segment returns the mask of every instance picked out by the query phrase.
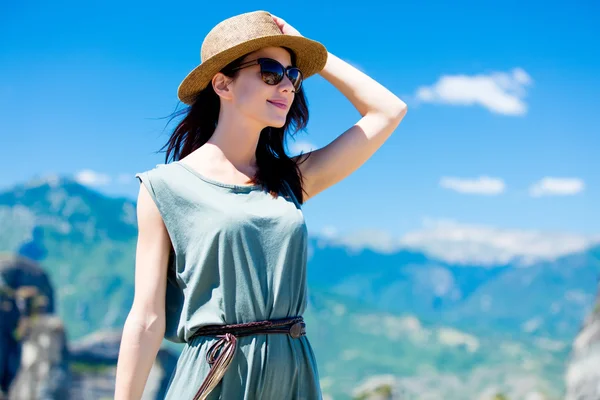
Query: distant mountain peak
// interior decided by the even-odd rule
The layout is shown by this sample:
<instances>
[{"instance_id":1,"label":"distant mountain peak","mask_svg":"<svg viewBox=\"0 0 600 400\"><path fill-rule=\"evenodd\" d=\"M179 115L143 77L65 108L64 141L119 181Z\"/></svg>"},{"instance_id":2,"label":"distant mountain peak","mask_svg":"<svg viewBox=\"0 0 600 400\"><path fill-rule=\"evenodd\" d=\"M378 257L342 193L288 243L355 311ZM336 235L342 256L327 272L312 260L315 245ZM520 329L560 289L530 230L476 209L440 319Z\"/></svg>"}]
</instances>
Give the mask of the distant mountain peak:
<instances>
[{"instance_id":1,"label":"distant mountain peak","mask_svg":"<svg viewBox=\"0 0 600 400\"><path fill-rule=\"evenodd\" d=\"M450 220L425 220L422 228L405 234L400 237L395 237L382 230L361 230L346 234L339 233L331 227L316 235L318 246L341 245L355 252L367 249L386 254L408 251L421 252L429 257L457 265L474 265L491 267L510 263L523 266L528 266L541 261L552 261L560 257L588 250L600 244L600 235L589 235L567 232L561 232L500 228L485 225L460 223Z\"/></svg>"},{"instance_id":2,"label":"distant mountain peak","mask_svg":"<svg viewBox=\"0 0 600 400\"><path fill-rule=\"evenodd\" d=\"M43 175L38 175L23 182L11 185L0 189L0 194L8 194L13 193L18 195L23 194L24 191L34 190L46 186L52 189L57 189L67 184L78 184L76 180L67 176L56 174L47 174Z\"/></svg>"},{"instance_id":3,"label":"distant mountain peak","mask_svg":"<svg viewBox=\"0 0 600 400\"><path fill-rule=\"evenodd\" d=\"M31 179L23 184L23 187L27 189L31 188L35 188L40 186L47 185L53 188L59 187L60 185L64 183L66 178L57 174L49 174L42 176Z\"/></svg>"}]
</instances>

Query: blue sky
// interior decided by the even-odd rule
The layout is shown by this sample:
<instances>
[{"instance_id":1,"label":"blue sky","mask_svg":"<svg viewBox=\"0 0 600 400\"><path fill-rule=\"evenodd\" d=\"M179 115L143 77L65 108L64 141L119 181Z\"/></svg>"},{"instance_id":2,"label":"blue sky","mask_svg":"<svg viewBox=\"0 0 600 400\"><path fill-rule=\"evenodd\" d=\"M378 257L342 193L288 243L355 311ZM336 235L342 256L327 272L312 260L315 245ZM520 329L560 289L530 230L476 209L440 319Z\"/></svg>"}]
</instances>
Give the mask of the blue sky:
<instances>
[{"instance_id":1,"label":"blue sky","mask_svg":"<svg viewBox=\"0 0 600 400\"><path fill-rule=\"evenodd\" d=\"M487 5L474 2L381 2L355 8L347 2L301 2L297 8L289 2L262 3L256 2L104 2L93 5L73 1L39 2L8 2L0 7L0 92L2 188L47 173L74 175L106 194L136 198L139 186L134 174L164 162L164 154L154 154L167 140L172 124L165 131L166 117L177 107L176 90L181 80L198 64L200 46L205 34L220 20L243 12L265 9L287 20L305 36L322 42L332 53L353 64L398 94L410 106L407 116L385 145L353 175L307 202L304 209L310 231L327 234L376 230L398 238L446 220L458 227L480 225L492 230L559 232L587 236L600 234L600 120L596 95L600 93L599 2L547 2L537 5L506 1ZM312 112L307 132L299 134L293 149L323 147L359 119L359 114L337 90L320 76L311 77L304 83Z\"/></svg>"}]
</instances>

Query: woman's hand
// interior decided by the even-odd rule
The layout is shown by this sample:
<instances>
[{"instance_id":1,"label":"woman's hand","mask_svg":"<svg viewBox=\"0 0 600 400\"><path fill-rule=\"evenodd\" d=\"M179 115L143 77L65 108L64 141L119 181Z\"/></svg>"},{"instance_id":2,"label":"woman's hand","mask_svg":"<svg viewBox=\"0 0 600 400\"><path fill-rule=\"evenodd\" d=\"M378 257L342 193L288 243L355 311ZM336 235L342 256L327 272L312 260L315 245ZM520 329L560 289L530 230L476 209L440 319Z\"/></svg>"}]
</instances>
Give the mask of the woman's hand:
<instances>
[{"instance_id":1,"label":"woman's hand","mask_svg":"<svg viewBox=\"0 0 600 400\"><path fill-rule=\"evenodd\" d=\"M294 36L302 36L299 32L299 31L294 28L290 25L284 20L272 14L271 15L272 17L282 32L284 34Z\"/></svg>"}]
</instances>

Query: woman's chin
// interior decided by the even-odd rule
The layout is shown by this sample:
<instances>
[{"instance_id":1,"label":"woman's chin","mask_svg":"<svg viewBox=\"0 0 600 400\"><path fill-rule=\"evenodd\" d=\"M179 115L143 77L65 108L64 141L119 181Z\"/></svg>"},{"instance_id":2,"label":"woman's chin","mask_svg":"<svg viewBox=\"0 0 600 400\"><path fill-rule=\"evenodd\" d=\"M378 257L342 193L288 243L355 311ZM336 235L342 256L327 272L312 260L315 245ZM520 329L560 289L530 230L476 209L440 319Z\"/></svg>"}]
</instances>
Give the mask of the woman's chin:
<instances>
[{"instance_id":1,"label":"woman's chin","mask_svg":"<svg viewBox=\"0 0 600 400\"><path fill-rule=\"evenodd\" d=\"M284 117L283 119L275 119L271 120L268 126L275 128L281 128L284 126L285 126L286 121Z\"/></svg>"}]
</instances>

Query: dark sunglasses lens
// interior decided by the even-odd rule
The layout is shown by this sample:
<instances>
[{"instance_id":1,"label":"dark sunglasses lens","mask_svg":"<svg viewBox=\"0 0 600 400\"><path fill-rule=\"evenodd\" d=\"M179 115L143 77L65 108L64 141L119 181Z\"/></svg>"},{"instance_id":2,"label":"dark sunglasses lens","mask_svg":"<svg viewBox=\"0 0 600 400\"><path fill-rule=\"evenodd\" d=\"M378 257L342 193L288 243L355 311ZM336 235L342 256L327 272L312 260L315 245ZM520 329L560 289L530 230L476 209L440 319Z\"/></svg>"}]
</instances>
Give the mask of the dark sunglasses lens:
<instances>
[{"instance_id":1,"label":"dark sunglasses lens","mask_svg":"<svg viewBox=\"0 0 600 400\"><path fill-rule=\"evenodd\" d=\"M297 68L292 68L288 70L287 74L295 89L296 91L300 88L303 79L301 71Z\"/></svg>"},{"instance_id":2,"label":"dark sunglasses lens","mask_svg":"<svg viewBox=\"0 0 600 400\"><path fill-rule=\"evenodd\" d=\"M283 79L284 73L283 67L279 64L273 61L266 60L261 63L261 72L262 78L264 82L270 85L275 85L279 83Z\"/></svg>"}]
</instances>

